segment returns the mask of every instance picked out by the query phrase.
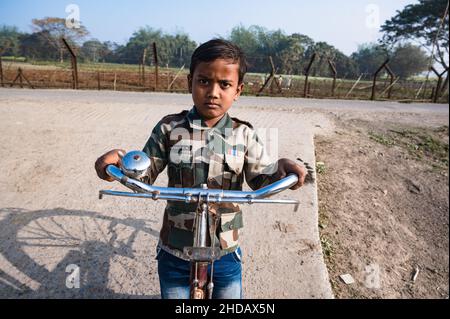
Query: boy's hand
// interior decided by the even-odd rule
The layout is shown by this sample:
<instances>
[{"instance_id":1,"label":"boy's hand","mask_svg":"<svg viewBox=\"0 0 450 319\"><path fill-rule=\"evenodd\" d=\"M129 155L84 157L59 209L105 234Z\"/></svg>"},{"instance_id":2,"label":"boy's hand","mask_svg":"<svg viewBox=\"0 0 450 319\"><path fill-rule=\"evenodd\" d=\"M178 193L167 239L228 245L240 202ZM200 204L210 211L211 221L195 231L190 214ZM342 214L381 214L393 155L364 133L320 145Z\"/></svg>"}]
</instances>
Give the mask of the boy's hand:
<instances>
[{"instance_id":1,"label":"boy's hand","mask_svg":"<svg viewBox=\"0 0 450 319\"><path fill-rule=\"evenodd\" d=\"M113 165L118 166L120 165L121 157L126 153L125 150L119 149L114 149L104 154L97 159L95 163L95 169L97 174L99 178L107 181L110 182L114 181L114 179L108 175L107 175L106 171L106 167L109 165ZM119 152L121 153L119 156Z\"/></svg>"},{"instance_id":2,"label":"boy's hand","mask_svg":"<svg viewBox=\"0 0 450 319\"><path fill-rule=\"evenodd\" d=\"M293 161L285 158L283 158L278 161L278 169L276 173L274 174L273 179L275 181L283 178L292 173L298 175L298 180L297 184L296 184L289 189L294 190L295 190L299 188L304 184L306 176L309 175L307 171L303 166L299 165Z\"/></svg>"}]
</instances>

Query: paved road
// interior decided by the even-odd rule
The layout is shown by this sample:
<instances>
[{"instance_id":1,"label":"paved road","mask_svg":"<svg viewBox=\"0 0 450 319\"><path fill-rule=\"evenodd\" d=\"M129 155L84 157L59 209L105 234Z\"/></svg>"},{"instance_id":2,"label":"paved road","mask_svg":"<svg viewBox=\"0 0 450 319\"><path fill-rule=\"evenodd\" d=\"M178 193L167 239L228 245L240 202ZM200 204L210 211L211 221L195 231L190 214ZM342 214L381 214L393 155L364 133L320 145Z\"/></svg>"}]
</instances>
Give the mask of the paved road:
<instances>
[{"instance_id":1,"label":"paved road","mask_svg":"<svg viewBox=\"0 0 450 319\"><path fill-rule=\"evenodd\" d=\"M244 96L236 104L236 106L249 107L254 106L271 108L276 107L284 108L288 107L307 109L332 110L378 111L379 112L389 111L408 112L427 112L448 113L448 104L419 103L402 103L386 101L341 100L327 99L282 98L260 97ZM37 98L43 101L52 101L56 99L92 102L97 98L101 97L103 102L108 103L128 103L130 98L136 103L146 103L151 99L152 103L156 104L173 105L188 105L192 103L190 94L162 93L141 93L135 92L97 91L91 90L87 91L59 90L0 89L0 97L6 97L10 99L33 99Z\"/></svg>"},{"instance_id":2,"label":"paved road","mask_svg":"<svg viewBox=\"0 0 450 319\"><path fill-rule=\"evenodd\" d=\"M161 222L163 203L109 197L99 202L97 195L99 189L121 189L120 185L106 183L97 179L92 167L97 156L110 148L140 149L147 139L152 127L162 116L188 108L192 104L190 95L182 94L56 90L0 89L0 142L2 146L0 188L0 297L22 297L33 298L70 297L159 298L159 289L154 252ZM301 202L299 211L295 213L284 206L253 205L244 207L245 227L242 233L244 295L248 298L331 298L332 294L319 240L317 191L316 184L309 184L299 191L280 194L281 198L298 198ZM310 163L315 163L313 135L332 131L333 125L327 113L382 112L392 113L413 112L428 117L448 116L448 105L299 99L242 97L232 111L232 115L251 122L257 127L278 129L278 152L281 157L300 158ZM80 289L66 287L67 276L73 271L71 265L78 265L82 276ZM167 179L164 172L156 184L165 186Z\"/></svg>"}]
</instances>

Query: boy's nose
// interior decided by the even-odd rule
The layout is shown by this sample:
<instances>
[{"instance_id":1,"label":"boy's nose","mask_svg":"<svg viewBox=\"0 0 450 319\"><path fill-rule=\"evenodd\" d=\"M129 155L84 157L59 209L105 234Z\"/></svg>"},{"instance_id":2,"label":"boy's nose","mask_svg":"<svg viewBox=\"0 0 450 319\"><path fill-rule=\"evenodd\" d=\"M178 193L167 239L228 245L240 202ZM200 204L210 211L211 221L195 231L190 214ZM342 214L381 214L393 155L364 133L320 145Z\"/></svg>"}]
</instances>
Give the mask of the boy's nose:
<instances>
[{"instance_id":1,"label":"boy's nose","mask_svg":"<svg viewBox=\"0 0 450 319\"><path fill-rule=\"evenodd\" d=\"M218 98L219 96L219 90L220 88L218 84L217 84L214 83L209 86L209 89L207 93L208 98Z\"/></svg>"}]
</instances>

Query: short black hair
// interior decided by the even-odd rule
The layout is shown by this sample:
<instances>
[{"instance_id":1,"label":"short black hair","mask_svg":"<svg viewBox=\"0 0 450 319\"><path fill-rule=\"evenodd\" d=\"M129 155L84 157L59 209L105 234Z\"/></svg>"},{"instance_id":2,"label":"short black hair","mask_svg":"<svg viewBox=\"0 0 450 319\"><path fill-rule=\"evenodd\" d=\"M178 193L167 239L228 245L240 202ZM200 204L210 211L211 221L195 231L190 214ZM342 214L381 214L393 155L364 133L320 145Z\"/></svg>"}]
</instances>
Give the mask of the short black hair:
<instances>
[{"instance_id":1,"label":"short black hair","mask_svg":"<svg viewBox=\"0 0 450 319\"><path fill-rule=\"evenodd\" d=\"M239 65L239 84L243 83L244 76L247 71L247 63L245 55L241 48L229 41L221 39L213 39L200 45L193 53L191 58L190 69L190 73L192 77L196 67L199 63L204 62L211 62L217 59L227 59L231 60L235 63L237 62Z\"/></svg>"}]
</instances>

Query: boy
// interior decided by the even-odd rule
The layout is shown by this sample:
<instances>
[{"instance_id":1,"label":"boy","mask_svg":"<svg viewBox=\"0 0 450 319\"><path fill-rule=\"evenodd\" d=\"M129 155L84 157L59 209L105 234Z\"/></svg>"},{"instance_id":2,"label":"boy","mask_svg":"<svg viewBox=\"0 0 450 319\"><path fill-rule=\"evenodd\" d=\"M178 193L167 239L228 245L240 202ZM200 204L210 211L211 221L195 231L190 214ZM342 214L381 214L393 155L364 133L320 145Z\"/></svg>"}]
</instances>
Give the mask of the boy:
<instances>
[{"instance_id":1,"label":"boy","mask_svg":"<svg viewBox=\"0 0 450 319\"><path fill-rule=\"evenodd\" d=\"M143 150L151 159L152 163L145 181L152 184L160 173L168 166L169 187L192 187L196 188L205 183L210 188L241 190L244 173L247 182L252 189L260 188L293 173L299 175L299 182L290 189L295 190L303 185L307 172L303 167L288 159L280 159L274 163L270 161L266 151L249 123L229 116L227 112L243 91L243 80L247 67L245 57L240 48L226 40L214 39L203 44L195 50L192 56L188 81L194 104L191 110L166 116L155 127ZM186 299L190 297L189 291L190 264L182 249L193 244L193 228L196 205L168 201L165 212L157 250L158 270L162 298ZM221 251L221 258L214 262L214 287L213 298L242 298L240 250L238 243L238 229L242 227L242 213L238 205L227 203L222 203L210 206L211 213L218 219L217 227L209 232L210 238ZM95 167L99 177L108 181L113 181L105 172L106 166L110 164L118 165L120 160L118 153L124 150L112 150L99 158L96 162Z\"/></svg>"}]
</instances>

